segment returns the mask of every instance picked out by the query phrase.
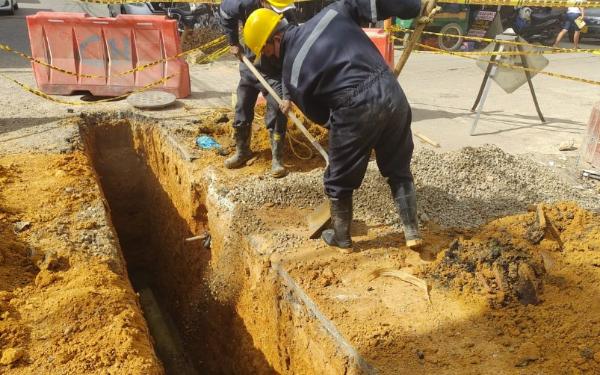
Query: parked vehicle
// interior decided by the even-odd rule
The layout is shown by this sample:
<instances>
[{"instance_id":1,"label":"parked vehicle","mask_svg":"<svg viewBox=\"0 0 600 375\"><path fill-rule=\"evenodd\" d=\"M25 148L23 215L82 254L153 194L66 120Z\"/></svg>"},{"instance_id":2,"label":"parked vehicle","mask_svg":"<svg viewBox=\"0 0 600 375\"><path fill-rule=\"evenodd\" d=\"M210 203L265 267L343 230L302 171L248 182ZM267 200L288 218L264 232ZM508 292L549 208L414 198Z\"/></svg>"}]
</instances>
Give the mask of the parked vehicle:
<instances>
[{"instance_id":1,"label":"parked vehicle","mask_svg":"<svg viewBox=\"0 0 600 375\"><path fill-rule=\"evenodd\" d=\"M109 4L108 6L110 15L115 18L119 14L146 15L166 15L166 8L178 8L186 10L191 10L190 3L172 2L174 3L166 2L142 2L140 3Z\"/></svg>"},{"instance_id":2,"label":"parked vehicle","mask_svg":"<svg viewBox=\"0 0 600 375\"><path fill-rule=\"evenodd\" d=\"M145 3L136 3L114 4L108 5L111 16L115 17L119 14L148 15L165 15L178 21L178 29L181 34L185 30L194 29L200 27L219 27L218 16L218 5L214 4L200 4L176 2L147 2Z\"/></svg>"},{"instance_id":3,"label":"parked vehicle","mask_svg":"<svg viewBox=\"0 0 600 375\"><path fill-rule=\"evenodd\" d=\"M219 10L218 5L204 4L200 4L189 10L187 10L180 8L172 8L174 7L167 8L167 17L178 20L178 26L179 30L192 30L198 28L220 28L218 14Z\"/></svg>"},{"instance_id":4,"label":"parked vehicle","mask_svg":"<svg viewBox=\"0 0 600 375\"><path fill-rule=\"evenodd\" d=\"M0 12L11 15L14 15L16 10L18 9L18 5L17 0L0 0Z\"/></svg>"},{"instance_id":5,"label":"parked vehicle","mask_svg":"<svg viewBox=\"0 0 600 375\"><path fill-rule=\"evenodd\" d=\"M516 9L512 23L513 30L520 36L527 41L531 43L540 43L545 45L549 45L553 44L557 34L561 30L564 17L564 10L555 8L539 7L522 7Z\"/></svg>"},{"instance_id":6,"label":"parked vehicle","mask_svg":"<svg viewBox=\"0 0 600 375\"><path fill-rule=\"evenodd\" d=\"M452 4L439 4L442 9L436 15L431 24L426 27L425 31L431 31L455 36L438 36L437 45L442 49L451 51L459 49L463 42L463 38L466 34L469 27L470 8L466 5ZM406 20L396 19L396 24L404 28L413 28L415 25L415 19ZM409 36L405 34L405 39Z\"/></svg>"},{"instance_id":7,"label":"parked vehicle","mask_svg":"<svg viewBox=\"0 0 600 375\"><path fill-rule=\"evenodd\" d=\"M600 8L586 8L584 14L585 14L584 21L586 22L586 26L582 31L581 36L582 40L584 38L588 39L591 38L600 39Z\"/></svg>"}]
</instances>

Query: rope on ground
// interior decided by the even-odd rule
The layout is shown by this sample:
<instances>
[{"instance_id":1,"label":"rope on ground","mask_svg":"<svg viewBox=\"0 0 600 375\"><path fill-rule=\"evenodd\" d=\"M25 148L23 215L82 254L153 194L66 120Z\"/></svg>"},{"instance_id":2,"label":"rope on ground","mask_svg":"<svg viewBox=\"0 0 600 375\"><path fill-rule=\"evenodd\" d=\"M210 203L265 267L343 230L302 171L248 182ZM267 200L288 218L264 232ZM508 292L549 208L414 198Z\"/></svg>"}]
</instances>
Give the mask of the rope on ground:
<instances>
[{"instance_id":1,"label":"rope on ground","mask_svg":"<svg viewBox=\"0 0 600 375\"><path fill-rule=\"evenodd\" d=\"M56 98L17 80L2 73L0 73L0 77L15 83L26 91L31 93L37 96L56 103L68 105L93 105L99 103L116 101L117 100L123 99L134 93L142 92L166 82L177 75L175 74L162 78L129 93L114 97L98 100L93 102L77 101L69 101Z\"/></svg>"},{"instance_id":2,"label":"rope on ground","mask_svg":"<svg viewBox=\"0 0 600 375\"><path fill-rule=\"evenodd\" d=\"M287 132L288 136L288 141L292 152L299 160L303 160L304 161L312 159L314 155L314 153L311 147L304 142L299 140L293 136L291 132L289 131ZM308 150L308 156L303 156L298 153L295 148L293 143L295 143L299 145Z\"/></svg>"},{"instance_id":3,"label":"rope on ground","mask_svg":"<svg viewBox=\"0 0 600 375\"><path fill-rule=\"evenodd\" d=\"M299 159L304 161L312 159L314 157L314 153L312 148L304 142L299 140L295 137L293 135L288 129L287 133L287 137L291 150L295 157ZM298 153L294 147L294 143L303 147L308 150L308 156L303 156ZM255 114L255 120L260 120L264 119L263 115Z\"/></svg>"},{"instance_id":4,"label":"rope on ground","mask_svg":"<svg viewBox=\"0 0 600 375\"><path fill-rule=\"evenodd\" d=\"M593 80L577 77L552 72L548 72L541 70L510 64L504 62L498 61L494 61L472 57L460 52L446 51L442 49L422 44L417 44L422 48L430 50L435 51L441 54L445 54L457 56L477 61L494 64L503 67L536 73L562 79L569 80L577 82L590 84L600 86L600 81Z\"/></svg>"}]
</instances>

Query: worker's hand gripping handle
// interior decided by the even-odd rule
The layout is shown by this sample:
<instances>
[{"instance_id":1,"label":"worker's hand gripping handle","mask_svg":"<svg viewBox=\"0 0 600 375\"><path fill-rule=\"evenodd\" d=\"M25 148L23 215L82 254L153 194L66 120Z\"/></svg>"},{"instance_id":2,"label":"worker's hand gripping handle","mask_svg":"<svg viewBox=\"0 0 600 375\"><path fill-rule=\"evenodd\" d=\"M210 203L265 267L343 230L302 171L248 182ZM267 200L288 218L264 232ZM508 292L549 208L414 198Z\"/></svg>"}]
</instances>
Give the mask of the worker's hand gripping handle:
<instances>
[{"instance_id":1,"label":"worker's hand gripping handle","mask_svg":"<svg viewBox=\"0 0 600 375\"><path fill-rule=\"evenodd\" d=\"M289 117L305 136L326 161L326 166L328 166L329 162L328 154L326 152L323 148L314 138L292 111L289 111L287 114ZM248 68L269 93L276 101L279 105L283 101L267 82L262 75L250 61L245 55L242 55L242 60Z\"/></svg>"}]
</instances>

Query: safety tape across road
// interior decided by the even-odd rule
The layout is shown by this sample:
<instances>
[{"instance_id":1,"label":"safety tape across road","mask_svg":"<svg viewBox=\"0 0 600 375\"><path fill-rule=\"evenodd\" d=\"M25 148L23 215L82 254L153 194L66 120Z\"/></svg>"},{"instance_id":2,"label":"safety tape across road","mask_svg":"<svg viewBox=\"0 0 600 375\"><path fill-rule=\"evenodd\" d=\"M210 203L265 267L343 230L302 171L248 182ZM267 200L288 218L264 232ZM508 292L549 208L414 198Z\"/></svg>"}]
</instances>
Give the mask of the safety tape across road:
<instances>
[{"instance_id":1,"label":"safety tape across road","mask_svg":"<svg viewBox=\"0 0 600 375\"><path fill-rule=\"evenodd\" d=\"M226 39L224 35L205 44L169 57L144 64L122 72L114 73L113 76L122 76L131 74L142 71L159 64L166 62L200 51L226 43ZM68 75L86 78L98 78L105 79L109 77L103 75L94 75L75 72L58 67L41 60L37 59L22 52L16 50L9 46L4 44L0 44L0 51L10 52L30 61Z\"/></svg>"},{"instance_id":2,"label":"safety tape across road","mask_svg":"<svg viewBox=\"0 0 600 375\"><path fill-rule=\"evenodd\" d=\"M477 56L490 56L494 55L499 56L518 56L537 55L554 54L569 53L569 51L555 50L546 50L540 49L536 47L528 51L519 51L515 50L507 51L457 51L464 55ZM391 36L393 40L404 40L401 38L395 37ZM533 46L532 44L527 46Z\"/></svg>"},{"instance_id":3,"label":"safety tape across road","mask_svg":"<svg viewBox=\"0 0 600 375\"><path fill-rule=\"evenodd\" d=\"M127 97L132 94L146 91L154 87L164 83L176 76L175 74L162 78L129 93L118 96L91 102L81 101L71 101L59 99L51 95L45 93L39 90L17 80L3 73L0 73L0 77L1 77L16 84L26 91L27 91L37 96L56 103L68 105L93 105L99 103L116 101Z\"/></svg>"},{"instance_id":4,"label":"safety tape across road","mask_svg":"<svg viewBox=\"0 0 600 375\"><path fill-rule=\"evenodd\" d=\"M421 43L416 43L420 47L432 51L438 54L452 55L486 63L490 63L502 67L520 70L529 72L572 81L600 86L600 81L593 80L577 77L536 69L528 68L521 66L507 63L500 61L495 61L473 57L462 52L448 51L438 48L426 45Z\"/></svg>"},{"instance_id":5,"label":"safety tape across road","mask_svg":"<svg viewBox=\"0 0 600 375\"><path fill-rule=\"evenodd\" d=\"M444 0L439 3L469 5L491 5L500 6L523 7L551 7L555 8L570 7L574 7L591 8L600 7L600 1L596 0Z\"/></svg>"},{"instance_id":6,"label":"safety tape across road","mask_svg":"<svg viewBox=\"0 0 600 375\"><path fill-rule=\"evenodd\" d=\"M549 51L548 53L587 53L600 54L600 49L580 49L556 47L547 46L539 44L533 44L525 42L502 40L491 38L468 36L466 35L462 36L458 36L455 34L450 34L428 31L423 31L423 34L448 37L456 39L460 39L472 41L505 44L507 45L522 46L545 49ZM413 30L396 26L392 26L388 29L394 32L413 32Z\"/></svg>"}]
</instances>

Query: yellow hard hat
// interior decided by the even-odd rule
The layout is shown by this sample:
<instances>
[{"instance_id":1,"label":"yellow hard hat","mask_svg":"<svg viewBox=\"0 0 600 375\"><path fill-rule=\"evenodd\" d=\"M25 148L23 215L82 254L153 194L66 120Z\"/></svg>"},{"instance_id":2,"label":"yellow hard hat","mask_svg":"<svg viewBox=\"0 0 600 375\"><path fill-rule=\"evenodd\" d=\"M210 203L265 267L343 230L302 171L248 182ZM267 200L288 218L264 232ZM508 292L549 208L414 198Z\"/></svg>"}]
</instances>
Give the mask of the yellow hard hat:
<instances>
[{"instance_id":1,"label":"yellow hard hat","mask_svg":"<svg viewBox=\"0 0 600 375\"><path fill-rule=\"evenodd\" d=\"M267 41L283 16L270 9L262 8L252 12L245 22L243 32L244 42L249 49L255 54L258 59Z\"/></svg>"},{"instance_id":2,"label":"yellow hard hat","mask_svg":"<svg viewBox=\"0 0 600 375\"><path fill-rule=\"evenodd\" d=\"M290 8L293 7L294 1L292 0L267 0L267 1L272 7L276 8L275 11L278 11L278 13L282 13L280 12Z\"/></svg>"}]
</instances>

